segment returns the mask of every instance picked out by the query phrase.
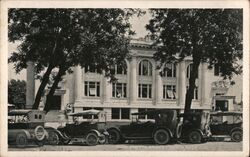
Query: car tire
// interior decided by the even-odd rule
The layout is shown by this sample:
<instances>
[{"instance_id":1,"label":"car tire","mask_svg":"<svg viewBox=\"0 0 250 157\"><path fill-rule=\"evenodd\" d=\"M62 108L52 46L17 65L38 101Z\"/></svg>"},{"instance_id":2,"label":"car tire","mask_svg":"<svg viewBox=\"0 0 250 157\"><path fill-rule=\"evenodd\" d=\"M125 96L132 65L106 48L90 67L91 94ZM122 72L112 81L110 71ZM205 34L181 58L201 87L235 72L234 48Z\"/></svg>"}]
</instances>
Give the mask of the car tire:
<instances>
[{"instance_id":1,"label":"car tire","mask_svg":"<svg viewBox=\"0 0 250 157\"><path fill-rule=\"evenodd\" d=\"M108 143L111 144L116 144L120 142L121 141L121 137L119 131L114 129L110 129L109 131L108 129L109 136Z\"/></svg>"},{"instance_id":2,"label":"car tire","mask_svg":"<svg viewBox=\"0 0 250 157\"><path fill-rule=\"evenodd\" d=\"M89 146L94 146L98 144L99 139L97 135L95 134L97 133L91 133L93 132L89 133L88 133L86 137L86 144Z\"/></svg>"},{"instance_id":3,"label":"car tire","mask_svg":"<svg viewBox=\"0 0 250 157\"><path fill-rule=\"evenodd\" d=\"M193 144L197 144L202 142L202 136L200 132L196 131L191 131L188 135L188 141Z\"/></svg>"},{"instance_id":4,"label":"car tire","mask_svg":"<svg viewBox=\"0 0 250 157\"><path fill-rule=\"evenodd\" d=\"M99 138L99 144L106 144L107 140L105 135L101 135Z\"/></svg>"},{"instance_id":5,"label":"car tire","mask_svg":"<svg viewBox=\"0 0 250 157\"><path fill-rule=\"evenodd\" d=\"M153 136L154 140L156 144L163 145L167 144L170 140L170 136L169 132L163 129L160 129L156 131Z\"/></svg>"},{"instance_id":6,"label":"car tire","mask_svg":"<svg viewBox=\"0 0 250 157\"><path fill-rule=\"evenodd\" d=\"M16 137L16 146L20 148L26 147L28 143L28 141L27 137L25 133L19 133Z\"/></svg>"},{"instance_id":7,"label":"car tire","mask_svg":"<svg viewBox=\"0 0 250 157\"><path fill-rule=\"evenodd\" d=\"M47 134L49 134L48 140L48 144L51 145L58 145L60 141L59 137L57 133L53 131L51 131Z\"/></svg>"},{"instance_id":8,"label":"car tire","mask_svg":"<svg viewBox=\"0 0 250 157\"><path fill-rule=\"evenodd\" d=\"M241 142L242 140L242 131L240 130L235 130L237 131L233 131L231 134L231 140L235 142Z\"/></svg>"}]
</instances>

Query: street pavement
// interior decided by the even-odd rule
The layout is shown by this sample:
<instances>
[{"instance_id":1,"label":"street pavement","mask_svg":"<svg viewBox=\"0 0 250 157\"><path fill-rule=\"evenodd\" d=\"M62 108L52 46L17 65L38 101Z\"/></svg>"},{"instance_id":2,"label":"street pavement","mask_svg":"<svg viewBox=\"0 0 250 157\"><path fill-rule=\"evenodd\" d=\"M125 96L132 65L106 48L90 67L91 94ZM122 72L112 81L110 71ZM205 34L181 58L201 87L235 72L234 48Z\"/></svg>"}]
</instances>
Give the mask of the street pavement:
<instances>
[{"instance_id":1,"label":"street pavement","mask_svg":"<svg viewBox=\"0 0 250 157\"><path fill-rule=\"evenodd\" d=\"M49 145L45 145L41 147L34 146L30 146L26 148L18 148L12 147L7 150L12 151L242 151L242 142L234 142L226 141L228 142L223 141L225 142L210 142L199 144L177 143L165 145L157 145L150 143L142 144L144 143L121 144L113 145L109 144L93 146L89 146L76 144L64 145L53 146Z\"/></svg>"}]
</instances>

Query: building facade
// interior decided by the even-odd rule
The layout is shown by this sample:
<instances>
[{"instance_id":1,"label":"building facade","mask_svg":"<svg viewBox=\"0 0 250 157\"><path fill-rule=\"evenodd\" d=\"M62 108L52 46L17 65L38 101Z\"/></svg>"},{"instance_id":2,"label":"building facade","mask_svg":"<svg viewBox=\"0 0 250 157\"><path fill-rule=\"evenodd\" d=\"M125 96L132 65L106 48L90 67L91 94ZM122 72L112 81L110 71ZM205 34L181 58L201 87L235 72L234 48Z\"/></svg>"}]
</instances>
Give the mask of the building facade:
<instances>
[{"instance_id":1,"label":"building facade","mask_svg":"<svg viewBox=\"0 0 250 157\"><path fill-rule=\"evenodd\" d=\"M192 67L192 58L188 57L183 61L177 64L168 64L166 69L156 69L157 62L153 59L153 55L156 51L147 41L136 41L131 42L131 58L126 61L126 68L118 66L114 66L113 72L118 80L116 83L111 83L108 78L104 77L104 74L98 74L93 68L89 67L82 68L80 67L74 67L74 73L66 75L56 91L54 97L52 110L64 110L67 106L71 105L75 112L93 108L106 111L108 116L107 119L110 121L127 121L131 119L131 113L141 111L164 108L169 109L178 109L183 112L184 107L186 90L187 90L189 81L188 80ZM217 110L234 110L234 96L227 95L228 90L230 87L229 82L223 81L219 74L219 69L215 68L210 70L207 69L207 65L204 63L200 65L198 77L196 81L196 88L194 92L194 97L192 101L192 109ZM45 96L41 103L41 109L46 100ZM146 119L151 117L143 117ZM160 70L162 71L160 76Z\"/></svg>"}]
</instances>

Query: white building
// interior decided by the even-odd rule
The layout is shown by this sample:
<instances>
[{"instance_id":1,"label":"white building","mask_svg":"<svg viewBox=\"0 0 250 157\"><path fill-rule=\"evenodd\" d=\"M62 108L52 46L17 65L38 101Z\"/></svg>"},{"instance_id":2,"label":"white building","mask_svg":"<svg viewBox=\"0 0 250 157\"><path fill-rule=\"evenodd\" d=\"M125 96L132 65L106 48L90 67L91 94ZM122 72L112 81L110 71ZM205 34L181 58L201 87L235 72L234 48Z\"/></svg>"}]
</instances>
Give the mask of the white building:
<instances>
[{"instance_id":1,"label":"white building","mask_svg":"<svg viewBox=\"0 0 250 157\"><path fill-rule=\"evenodd\" d=\"M74 74L66 75L60 85L60 89L56 90L53 102L53 110L64 110L67 104L72 104L74 107L74 112L80 111L91 108L105 110L107 113L109 121L126 121L130 119L130 113L146 110L160 108L179 109L183 111L184 107L186 90L188 86L188 79L190 72L190 66L192 66L192 57L188 58L176 65L169 65L169 71L163 72L163 76L161 76L156 68L156 63L152 56L156 50L150 47L150 44L144 41L137 41L139 40L131 42L131 59L126 60L127 69L116 66L115 67L114 71L118 80L118 83L110 83L108 79L102 74L98 74L90 67L83 68L79 67L74 67ZM219 72L217 68L208 71L206 64L201 64L199 68L199 72L196 84L197 87L194 92L194 98L192 102L192 109L217 110L235 110L234 105L235 96L228 95L230 85L219 76ZM29 92L29 90L34 90L34 83L32 76L33 74L29 72L27 83L32 83L33 85L28 85L27 96L29 99L27 103L31 105L35 92ZM46 97L43 97L41 104L41 108L45 101Z\"/></svg>"}]
</instances>

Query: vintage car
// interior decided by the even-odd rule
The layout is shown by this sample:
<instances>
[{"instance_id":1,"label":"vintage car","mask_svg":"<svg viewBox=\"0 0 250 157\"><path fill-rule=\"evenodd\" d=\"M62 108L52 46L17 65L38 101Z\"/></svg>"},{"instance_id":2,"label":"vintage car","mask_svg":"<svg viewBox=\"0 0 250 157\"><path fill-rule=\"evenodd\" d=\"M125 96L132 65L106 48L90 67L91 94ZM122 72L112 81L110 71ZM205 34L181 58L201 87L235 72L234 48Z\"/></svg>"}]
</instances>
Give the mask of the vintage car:
<instances>
[{"instance_id":1,"label":"vintage car","mask_svg":"<svg viewBox=\"0 0 250 157\"><path fill-rule=\"evenodd\" d=\"M230 136L232 141L238 142L242 141L242 136L243 132L242 125L242 112L212 112L211 114L210 125L212 136Z\"/></svg>"},{"instance_id":2,"label":"vintage car","mask_svg":"<svg viewBox=\"0 0 250 157\"><path fill-rule=\"evenodd\" d=\"M48 134L44 128L44 121L45 113L44 111L34 110L12 110L8 112L8 144L11 145L15 145L18 147L24 147L28 145L28 144L35 143L40 146L44 144L48 137Z\"/></svg>"},{"instance_id":3,"label":"vintage car","mask_svg":"<svg viewBox=\"0 0 250 157\"><path fill-rule=\"evenodd\" d=\"M200 111L198 112L182 113L178 115L179 119L183 122L182 127L181 140L192 143L200 143L205 142L210 138L211 134L210 128L209 125L209 112Z\"/></svg>"},{"instance_id":4,"label":"vintage car","mask_svg":"<svg viewBox=\"0 0 250 157\"><path fill-rule=\"evenodd\" d=\"M181 123L178 123L177 118L177 110L158 109L157 110L145 111L144 112L132 113L132 115L137 116L145 115L149 115L154 119L144 122L138 120L140 119L137 118L128 125L122 125L118 127L112 127L108 129L109 135L110 133L109 143L113 144L125 142L123 141L128 140L144 140L148 139L155 140L153 141L157 144L162 145L169 143L171 139L180 137L181 129Z\"/></svg>"},{"instance_id":5,"label":"vintage car","mask_svg":"<svg viewBox=\"0 0 250 157\"><path fill-rule=\"evenodd\" d=\"M53 135L54 139L58 139L62 141L60 142L66 144L70 143L83 143L88 145L91 146L99 144L103 144L105 143L107 138L108 138L108 133L105 128L106 128L106 113L103 111L91 109L92 110L87 110L79 112L73 113L69 113L68 116L72 118L73 122L69 122L63 127L59 127L58 130L61 133L56 133Z\"/></svg>"}]
</instances>

